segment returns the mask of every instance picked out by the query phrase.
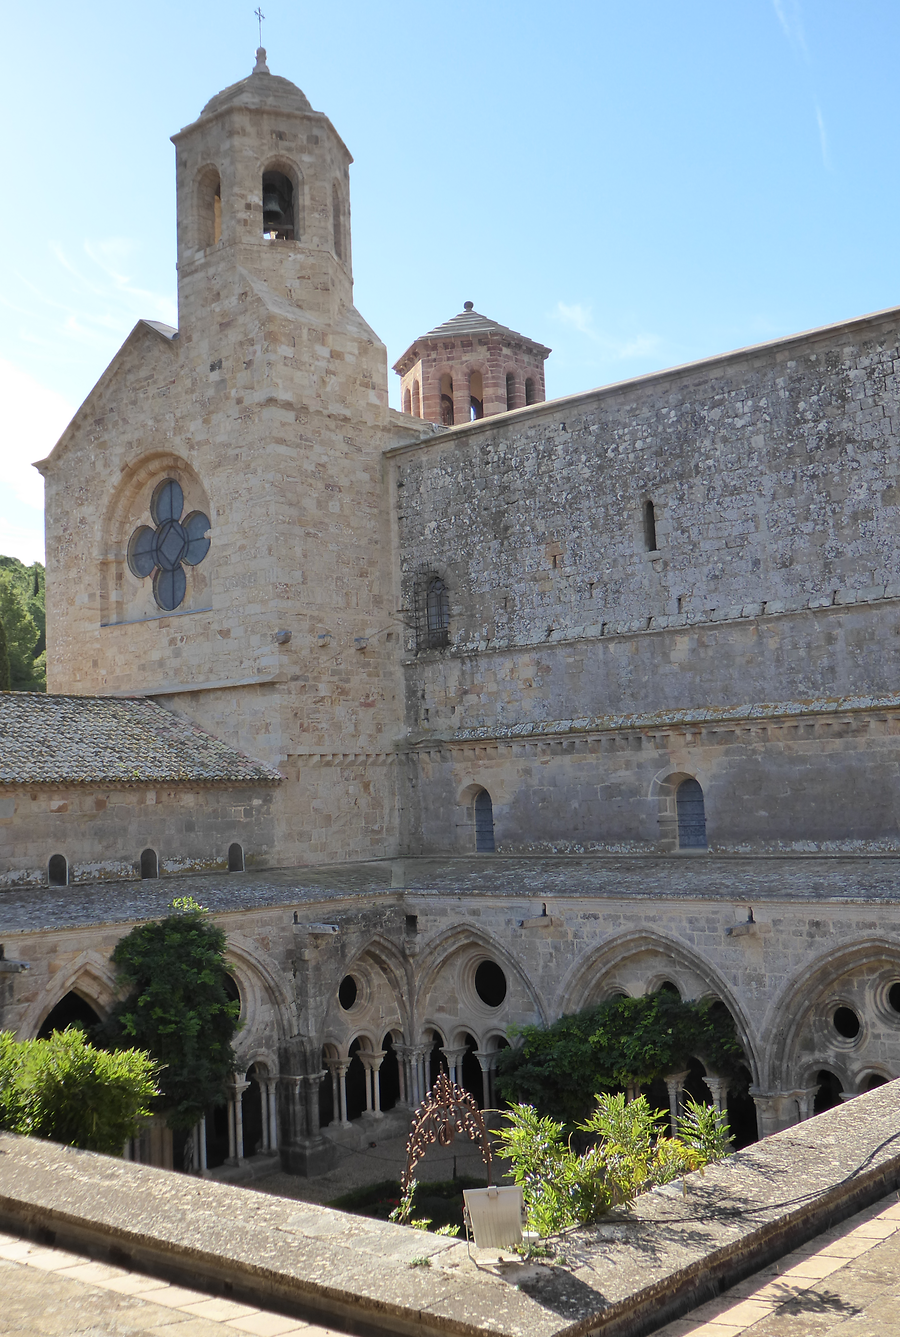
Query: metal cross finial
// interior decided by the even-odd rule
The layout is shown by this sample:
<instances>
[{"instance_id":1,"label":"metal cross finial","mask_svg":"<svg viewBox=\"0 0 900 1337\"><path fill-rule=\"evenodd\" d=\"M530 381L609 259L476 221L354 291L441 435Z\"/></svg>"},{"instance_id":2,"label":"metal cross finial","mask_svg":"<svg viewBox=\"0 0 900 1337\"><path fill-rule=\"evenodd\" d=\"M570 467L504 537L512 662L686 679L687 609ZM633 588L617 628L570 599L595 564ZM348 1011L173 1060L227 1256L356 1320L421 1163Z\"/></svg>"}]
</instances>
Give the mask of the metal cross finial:
<instances>
[{"instance_id":1,"label":"metal cross finial","mask_svg":"<svg viewBox=\"0 0 900 1337\"><path fill-rule=\"evenodd\" d=\"M265 16L262 12L259 6L254 12L254 13L258 20L259 30L259 46L262 47L262 33L261 28L262 22L265 18Z\"/></svg>"}]
</instances>

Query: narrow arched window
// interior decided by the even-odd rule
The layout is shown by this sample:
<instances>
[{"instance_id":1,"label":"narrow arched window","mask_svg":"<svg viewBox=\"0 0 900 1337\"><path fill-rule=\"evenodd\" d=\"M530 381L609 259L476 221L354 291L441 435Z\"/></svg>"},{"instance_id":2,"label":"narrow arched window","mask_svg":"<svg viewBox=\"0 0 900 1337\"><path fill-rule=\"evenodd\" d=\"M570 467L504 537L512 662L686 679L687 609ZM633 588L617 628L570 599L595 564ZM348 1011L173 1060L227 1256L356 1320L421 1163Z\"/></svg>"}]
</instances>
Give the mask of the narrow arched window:
<instances>
[{"instance_id":1,"label":"narrow arched window","mask_svg":"<svg viewBox=\"0 0 900 1337\"><path fill-rule=\"evenodd\" d=\"M657 541L655 513L654 503L650 500L647 500L644 507L644 531L646 547L649 552L657 551L658 546Z\"/></svg>"},{"instance_id":2,"label":"narrow arched window","mask_svg":"<svg viewBox=\"0 0 900 1337\"><path fill-rule=\"evenodd\" d=\"M678 844L680 849L707 849L705 809L703 791L698 781L693 778L686 778L679 786L676 792L676 804L678 831Z\"/></svg>"},{"instance_id":3,"label":"narrow arched window","mask_svg":"<svg viewBox=\"0 0 900 1337\"><path fill-rule=\"evenodd\" d=\"M244 871L244 853L241 845L235 842L230 845L228 851L228 872Z\"/></svg>"},{"instance_id":4,"label":"narrow arched window","mask_svg":"<svg viewBox=\"0 0 900 1337\"><path fill-rule=\"evenodd\" d=\"M431 649L444 648L449 642L449 592L445 583L441 578L435 576L427 580L425 588L425 625L424 648Z\"/></svg>"},{"instance_id":5,"label":"narrow arched window","mask_svg":"<svg viewBox=\"0 0 900 1337\"><path fill-rule=\"evenodd\" d=\"M421 392L419 380L415 380L413 385L412 404L412 413L418 418L422 418Z\"/></svg>"},{"instance_id":6,"label":"narrow arched window","mask_svg":"<svg viewBox=\"0 0 900 1337\"><path fill-rule=\"evenodd\" d=\"M267 239L282 240L294 240L294 191L292 182L284 173L277 171L266 171L262 178L263 210L263 234Z\"/></svg>"},{"instance_id":7,"label":"narrow arched window","mask_svg":"<svg viewBox=\"0 0 900 1337\"><path fill-rule=\"evenodd\" d=\"M441 423L445 426L454 426L453 382L450 373L444 373L441 377L440 383L441 397Z\"/></svg>"},{"instance_id":8,"label":"narrow arched window","mask_svg":"<svg viewBox=\"0 0 900 1337\"><path fill-rule=\"evenodd\" d=\"M215 168L207 168L199 177L197 188L198 243L202 250L217 244L221 241L222 211L221 188L219 175Z\"/></svg>"},{"instance_id":9,"label":"narrow arched window","mask_svg":"<svg viewBox=\"0 0 900 1337\"><path fill-rule=\"evenodd\" d=\"M495 852L493 811L491 797L487 790L481 789L475 797L474 804L475 846L477 852Z\"/></svg>"},{"instance_id":10,"label":"narrow arched window","mask_svg":"<svg viewBox=\"0 0 900 1337\"><path fill-rule=\"evenodd\" d=\"M68 867L66 857L60 854L55 854L48 860L48 884L51 886L66 886L68 883Z\"/></svg>"},{"instance_id":11,"label":"narrow arched window","mask_svg":"<svg viewBox=\"0 0 900 1337\"><path fill-rule=\"evenodd\" d=\"M525 383L525 402L526 406L533 405L536 401L536 393L535 382L533 378L527 377Z\"/></svg>"},{"instance_id":12,"label":"narrow arched window","mask_svg":"<svg viewBox=\"0 0 900 1337\"><path fill-rule=\"evenodd\" d=\"M410 389L408 388L404 391L403 404L403 412L410 415L412 414L412 397Z\"/></svg>"},{"instance_id":13,"label":"narrow arched window","mask_svg":"<svg viewBox=\"0 0 900 1337\"><path fill-rule=\"evenodd\" d=\"M515 406L515 377L514 373L510 372L506 374L506 403L507 411L512 410Z\"/></svg>"},{"instance_id":14,"label":"narrow arched window","mask_svg":"<svg viewBox=\"0 0 900 1337\"><path fill-rule=\"evenodd\" d=\"M142 879L156 879L158 876L158 858L156 853L153 849L149 848L142 851L140 858L140 875Z\"/></svg>"},{"instance_id":15,"label":"narrow arched window","mask_svg":"<svg viewBox=\"0 0 900 1337\"><path fill-rule=\"evenodd\" d=\"M343 235L343 214L341 197L336 182L332 187L333 238L334 252L339 259L343 260L344 256Z\"/></svg>"},{"instance_id":16,"label":"narrow arched window","mask_svg":"<svg viewBox=\"0 0 900 1337\"><path fill-rule=\"evenodd\" d=\"M469 376L470 399L470 420L477 420L484 417L484 399L483 378L481 372L473 371Z\"/></svg>"}]
</instances>

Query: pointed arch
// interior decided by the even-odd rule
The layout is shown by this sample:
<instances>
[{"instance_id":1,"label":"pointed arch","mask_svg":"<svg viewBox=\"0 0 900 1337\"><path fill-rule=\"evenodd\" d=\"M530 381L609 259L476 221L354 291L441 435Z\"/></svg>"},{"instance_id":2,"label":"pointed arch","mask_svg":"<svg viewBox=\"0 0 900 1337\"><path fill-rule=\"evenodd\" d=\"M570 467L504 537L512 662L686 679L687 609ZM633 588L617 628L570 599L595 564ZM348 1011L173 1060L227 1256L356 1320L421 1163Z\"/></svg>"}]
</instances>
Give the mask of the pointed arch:
<instances>
[{"instance_id":1,"label":"pointed arch","mask_svg":"<svg viewBox=\"0 0 900 1337\"><path fill-rule=\"evenodd\" d=\"M800 1065L802 1036L813 1016L829 999L841 980L855 971L867 971L866 989L877 990L880 975L886 983L893 977L900 977L900 940L879 936L872 936L850 944L845 943L819 955L801 972L792 976L790 983L772 1003L763 1022L762 1033L770 1038L766 1046L764 1080L769 1083L790 1082ZM878 1064L870 1062L864 1052L846 1059L848 1081L854 1068L872 1069ZM829 1057L816 1059L804 1052L801 1059L806 1069L813 1063L819 1068L834 1067L840 1058L832 1059L829 1045Z\"/></svg>"},{"instance_id":2,"label":"pointed arch","mask_svg":"<svg viewBox=\"0 0 900 1337\"><path fill-rule=\"evenodd\" d=\"M549 1014L545 1001L525 968L512 954L504 942L490 932L466 922L445 929L437 938L431 940L421 955L414 995L416 1014L420 1013L442 970L459 952L479 948L494 958L516 979L527 996L531 997L541 1025L546 1025Z\"/></svg>"},{"instance_id":3,"label":"pointed arch","mask_svg":"<svg viewBox=\"0 0 900 1337\"><path fill-rule=\"evenodd\" d=\"M55 975L40 995L35 998L27 1010L17 1033L19 1039L30 1039L36 1036L44 1020L58 1003L69 993L75 993L91 1006L102 1019L106 1018L119 997L116 985L116 972L110 961L95 950L87 950L78 955L65 971Z\"/></svg>"},{"instance_id":4,"label":"pointed arch","mask_svg":"<svg viewBox=\"0 0 900 1337\"><path fill-rule=\"evenodd\" d=\"M757 1055L759 1046L748 1016L725 978L710 962L677 940L651 930L628 931L607 939L578 960L562 982L554 1001L554 1015L559 1016L579 1011L609 997L610 982L603 979L630 959L648 953L663 953L672 969L669 973L659 971L647 981L652 984L659 978L682 970L706 982L708 987L700 997L714 996L725 1004L733 1018L754 1081L758 1081L759 1064Z\"/></svg>"}]
</instances>

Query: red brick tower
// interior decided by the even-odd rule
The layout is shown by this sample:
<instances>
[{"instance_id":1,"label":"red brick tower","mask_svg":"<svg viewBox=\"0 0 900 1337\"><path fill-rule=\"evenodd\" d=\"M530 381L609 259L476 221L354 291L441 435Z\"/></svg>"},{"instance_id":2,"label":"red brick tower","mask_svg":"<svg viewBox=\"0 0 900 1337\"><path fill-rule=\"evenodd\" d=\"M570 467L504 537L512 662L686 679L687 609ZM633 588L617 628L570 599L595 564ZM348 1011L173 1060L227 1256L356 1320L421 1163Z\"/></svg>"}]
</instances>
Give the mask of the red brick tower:
<instances>
[{"instance_id":1,"label":"red brick tower","mask_svg":"<svg viewBox=\"0 0 900 1337\"><path fill-rule=\"evenodd\" d=\"M393 366L401 378L403 412L437 423L452 425L545 401L544 361L552 350L474 311L472 302L466 302L464 311L416 340Z\"/></svg>"}]
</instances>

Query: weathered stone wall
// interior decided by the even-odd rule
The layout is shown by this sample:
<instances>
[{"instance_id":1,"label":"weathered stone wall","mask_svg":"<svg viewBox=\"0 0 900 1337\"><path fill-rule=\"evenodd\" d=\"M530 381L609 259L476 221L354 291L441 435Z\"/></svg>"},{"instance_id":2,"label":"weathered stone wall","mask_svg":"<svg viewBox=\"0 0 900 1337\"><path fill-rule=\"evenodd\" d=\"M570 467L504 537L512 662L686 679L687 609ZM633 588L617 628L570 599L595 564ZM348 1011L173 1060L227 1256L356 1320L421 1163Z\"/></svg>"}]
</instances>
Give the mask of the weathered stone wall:
<instances>
[{"instance_id":1,"label":"weathered stone wall","mask_svg":"<svg viewBox=\"0 0 900 1337\"><path fill-rule=\"evenodd\" d=\"M406 636L406 718L416 740L404 817L409 850L466 852L474 847L470 803L478 785L492 793L499 846L506 850L669 847L659 825L658 783L667 776L694 775L705 789L709 838L721 849L895 848L900 822L894 798L899 757L891 722L842 718L778 724L778 703L893 692L900 664L895 626L900 588L897 313L891 312L459 429L391 452L401 590L411 629ZM773 723L687 731L662 728L533 744L514 737L523 725L588 718L762 703ZM428 572L438 574L450 589L449 648L423 651L416 641ZM649 549L646 502L653 502L657 546Z\"/></svg>"},{"instance_id":2,"label":"weathered stone wall","mask_svg":"<svg viewBox=\"0 0 900 1337\"><path fill-rule=\"evenodd\" d=\"M433 741L420 734L405 763L409 783L403 792L405 837L411 853L468 854L476 850L472 798L480 787L491 794L496 848L501 853L647 852L678 849L671 793L680 778L694 776L703 788L709 849L731 853L900 852L900 708L872 707L793 715L787 705L723 720L711 709L705 722L674 712L614 721L562 725L549 736L511 729L466 729Z\"/></svg>"},{"instance_id":3,"label":"weathered stone wall","mask_svg":"<svg viewBox=\"0 0 900 1337\"><path fill-rule=\"evenodd\" d=\"M229 846L240 843L246 868L265 866L272 861L275 845L275 787L253 786L229 787L208 785L100 787L84 786L55 787L4 787L0 792L0 889L47 886L49 858L57 854L66 858L69 883L91 883L140 877L140 856L148 848L156 851L160 875L228 869Z\"/></svg>"},{"instance_id":4,"label":"weathered stone wall","mask_svg":"<svg viewBox=\"0 0 900 1337\"><path fill-rule=\"evenodd\" d=\"M435 441L393 452L404 597L413 599L413 574L423 568L444 573L451 586L451 653L407 675L426 691L425 708L454 704L475 676L487 681L466 722L521 718L520 689L545 717L787 698L834 691L891 689L895 674L894 638L886 636L900 592L900 446L896 438L898 329L894 312L549 404L497 420L457 428ZM463 657L489 649L528 648L529 658L478 660L474 672ZM647 551L643 508L654 503L658 549ZM783 612L811 608L812 613L784 621Z\"/></svg>"}]
</instances>

